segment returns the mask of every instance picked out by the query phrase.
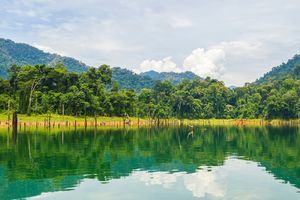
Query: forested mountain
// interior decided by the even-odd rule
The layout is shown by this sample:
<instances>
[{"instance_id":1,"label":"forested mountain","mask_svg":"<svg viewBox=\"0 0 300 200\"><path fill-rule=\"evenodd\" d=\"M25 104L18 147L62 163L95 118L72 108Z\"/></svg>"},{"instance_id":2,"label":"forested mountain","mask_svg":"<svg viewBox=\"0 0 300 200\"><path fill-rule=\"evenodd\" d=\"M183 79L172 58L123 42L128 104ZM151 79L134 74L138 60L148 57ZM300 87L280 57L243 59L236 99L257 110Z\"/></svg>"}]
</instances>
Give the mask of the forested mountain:
<instances>
[{"instance_id":1,"label":"forested mountain","mask_svg":"<svg viewBox=\"0 0 300 200\"><path fill-rule=\"evenodd\" d=\"M129 116L147 117L154 119L167 119L172 117L197 119L202 118L243 118L294 119L300 117L300 55L297 55L286 63L275 68L254 84L247 84L243 87L231 88L226 87L223 82L209 78L202 79L190 72L180 73L160 73L152 71L140 74L136 74L129 70L118 68L111 69L109 65L102 65L97 68L89 67L71 58L65 58L68 62L53 67L44 65L35 65L36 63L47 63L51 66L57 58L64 60L64 57L45 53L28 45L15 43L7 40L1 40L1 58L3 62L22 65L26 64L25 66L12 65L9 78L0 80L0 111L5 112L11 109L15 109L20 113L34 114L52 113L65 114L78 116L79 115ZM72 62L82 64L74 66L68 67ZM72 73L81 69L82 73ZM33 61L34 65L27 65ZM7 68L10 65L1 65Z\"/></svg>"},{"instance_id":2,"label":"forested mountain","mask_svg":"<svg viewBox=\"0 0 300 200\"><path fill-rule=\"evenodd\" d=\"M155 80L159 80L163 81L167 80L171 82L171 83L175 85L181 82L185 79L193 80L199 78L201 78L192 72L188 71L180 73L172 72L162 72L160 73L152 70L150 71L139 74L142 76L149 77Z\"/></svg>"},{"instance_id":3,"label":"forested mountain","mask_svg":"<svg viewBox=\"0 0 300 200\"><path fill-rule=\"evenodd\" d=\"M31 65L42 64L50 66L53 66L59 63L65 65L68 71L75 72L82 72L88 69L87 65L73 58L60 56L60 55L48 53L31 46L27 44L20 43L16 43L10 40L2 39L0 37L0 77L7 78L8 74L8 70L13 64L20 65Z\"/></svg>"},{"instance_id":4,"label":"forested mountain","mask_svg":"<svg viewBox=\"0 0 300 200\"><path fill-rule=\"evenodd\" d=\"M116 68L112 68L112 80L118 83L119 87L123 89L133 89L138 91L144 88L151 88L154 86L155 82L155 80L151 78L146 76L142 76L131 71L127 69L125 69L118 67L114 67Z\"/></svg>"},{"instance_id":5,"label":"forested mountain","mask_svg":"<svg viewBox=\"0 0 300 200\"><path fill-rule=\"evenodd\" d=\"M152 70L152 71L145 72L143 73L137 74L127 69L122 68L118 67L114 67L116 68L112 68L112 80L118 83L119 87L122 89L133 89L137 91L139 91L144 88L153 88L153 85L154 87L156 81L169 81L174 85L176 85L186 79L188 80L192 80L201 78L192 72L174 73L176 72L162 72L160 73Z\"/></svg>"},{"instance_id":6,"label":"forested mountain","mask_svg":"<svg viewBox=\"0 0 300 200\"><path fill-rule=\"evenodd\" d=\"M258 79L254 82L259 84L269 82L273 80L278 80L283 79L288 77L292 77L297 78L296 76L298 75L298 71L300 71L300 55L295 55L293 58L288 60L287 63L283 63L280 65L276 67L272 68L272 70L264 75L264 76Z\"/></svg>"},{"instance_id":7,"label":"forested mountain","mask_svg":"<svg viewBox=\"0 0 300 200\"><path fill-rule=\"evenodd\" d=\"M8 78L8 69L14 64L21 66L24 65L32 65L43 64L47 66L54 66L59 63L64 65L69 72L82 72L87 71L89 67L85 64L73 58L60 56L61 55L47 53L34 47L27 44L20 43L16 43L10 40L2 39L0 37L0 77L4 78ZM160 73L153 71L137 74L129 70L117 67L112 69L112 80L118 83L119 87L123 89L133 89L137 91L141 90L143 88L152 88L154 85L156 80L160 80L163 81L168 80L175 84L179 84L182 80L187 79L191 80L199 77L191 72L178 73L172 72L166 72Z\"/></svg>"}]
</instances>

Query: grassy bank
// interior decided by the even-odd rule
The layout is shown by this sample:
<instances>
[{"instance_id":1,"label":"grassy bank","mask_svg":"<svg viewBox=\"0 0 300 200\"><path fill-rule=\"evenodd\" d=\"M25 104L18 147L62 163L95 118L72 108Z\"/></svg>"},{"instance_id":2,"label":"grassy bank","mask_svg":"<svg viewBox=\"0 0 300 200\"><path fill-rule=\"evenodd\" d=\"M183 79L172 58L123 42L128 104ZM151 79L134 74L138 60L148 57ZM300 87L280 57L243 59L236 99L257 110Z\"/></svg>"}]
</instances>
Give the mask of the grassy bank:
<instances>
[{"instance_id":1,"label":"grassy bank","mask_svg":"<svg viewBox=\"0 0 300 200\"><path fill-rule=\"evenodd\" d=\"M182 121L177 119L159 120L153 120L145 118L140 118L132 117L128 120L121 117L97 117L96 119L93 117L86 117L64 116L52 114L53 115L34 115L30 116L18 114L18 125L21 126L51 127L55 127L74 126L79 127L88 126L86 127L95 126L102 126L123 127L124 125L137 126L165 125L181 125L179 124L188 125L233 125L238 126L249 125L253 125L257 126L262 125L271 125L275 126L286 125L300 125L300 119L294 120L274 120L252 119L202 119L192 120L186 119ZM0 127L5 127L11 124L11 120L12 119L8 120L8 115L4 114L0 114Z\"/></svg>"}]
</instances>

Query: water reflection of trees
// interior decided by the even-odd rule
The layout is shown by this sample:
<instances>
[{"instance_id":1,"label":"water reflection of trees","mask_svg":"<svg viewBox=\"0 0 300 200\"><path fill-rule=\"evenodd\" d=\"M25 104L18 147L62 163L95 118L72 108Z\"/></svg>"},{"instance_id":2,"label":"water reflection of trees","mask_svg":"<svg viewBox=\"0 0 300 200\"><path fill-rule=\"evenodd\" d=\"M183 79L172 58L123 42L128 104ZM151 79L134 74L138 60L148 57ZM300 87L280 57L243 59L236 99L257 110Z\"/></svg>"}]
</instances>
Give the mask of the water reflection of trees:
<instances>
[{"instance_id":1,"label":"water reflection of trees","mask_svg":"<svg viewBox=\"0 0 300 200\"><path fill-rule=\"evenodd\" d=\"M67 131L53 134L48 132L19 132L15 146L9 139L6 133L0 134L0 181L3 186L0 190L1 197L8 195L15 185L23 184L22 189L29 187L36 188L30 192L37 193L44 191L64 190L73 186L84 177L96 178L103 182L129 175L133 170L138 169L157 171L171 171L175 169L189 173L195 172L199 166L217 166L223 164L227 156L232 155L242 156L246 159L257 161L276 177L289 182L300 188L300 149L300 137L297 128L287 127L276 128L268 127L239 127L199 127L194 130L193 137L189 136L189 128L178 129L174 128L127 130L100 130L95 134L93 130L87 130ZM20 196L11 196L15 198L30 196L34 194L26 194L31 190L27 190L21 195L22 191L9 194L14 195L20 194Z\"/></svg>"}]
</instances>

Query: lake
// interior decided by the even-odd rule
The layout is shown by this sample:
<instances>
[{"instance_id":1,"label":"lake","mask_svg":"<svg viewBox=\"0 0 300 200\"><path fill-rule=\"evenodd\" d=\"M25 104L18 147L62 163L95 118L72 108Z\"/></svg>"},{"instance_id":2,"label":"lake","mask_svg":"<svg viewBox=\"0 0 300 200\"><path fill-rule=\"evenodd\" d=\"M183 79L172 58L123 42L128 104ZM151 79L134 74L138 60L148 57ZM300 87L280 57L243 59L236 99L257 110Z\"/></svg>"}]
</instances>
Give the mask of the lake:
<instances>
[{"instance_id":1,"label":"lake","mask_svg":"<svg viewBox=\"0 0 300 200\"><path fill-rule=\"evenodd\" d=\"M194 128L194 132L188 127L178 127L127 129L106 128L102 129L72 130L68 129L42 130L29 129L25 130L20 130L16 136L4 129L0 129L0 199L97 199L126 199L130 200L141 199L235 199L300 199L300 129L296 127L215 127L203 126Z\"/></svg>"}]
</instances>

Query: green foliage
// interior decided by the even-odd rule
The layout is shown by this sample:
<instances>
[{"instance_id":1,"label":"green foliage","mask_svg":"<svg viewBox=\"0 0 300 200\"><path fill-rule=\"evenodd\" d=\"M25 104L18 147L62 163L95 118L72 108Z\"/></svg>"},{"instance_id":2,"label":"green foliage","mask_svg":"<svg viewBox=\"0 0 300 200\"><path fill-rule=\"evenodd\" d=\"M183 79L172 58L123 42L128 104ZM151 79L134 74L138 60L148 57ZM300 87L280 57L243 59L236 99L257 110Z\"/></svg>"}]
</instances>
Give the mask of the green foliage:
<instances>
[{"instance_id":1,"label":"green foliage","mask_svg":"<svg viewBox=\"0 0 300 200\"><path fill-rule=\"evenodd\" d=\"M42 64L52 66L59 64L63 64L69 71L74 72L82 72L87 70L88 66L81 62L72 58L68 57L63 57L56 54L52 54L43 52L43 51L31 46L26 44L16 43L10 40L0 39L0 77L5 78L9 77L9 71L10 67L14 64L19 65L35 65Z\"/></svg>"},{"instance_id":2,"label":"green foliage","mask_svg":"<svg viewBox=\"0 0 300 200\"><path fill-rule=\"evenodd\" d=\"M148 77L146 77L136 74L133 72L129 70L120 68L118 67L114 67L116 68L112 68L112 79L119 84L119 86L123 89L133 89L137 91L139 91L144 88L153 88L155 82L152 78Z\"/></svg>"},{"instance_id":3,"label":"green foliage","mask_svg":"<svg viewBox=\"0 0 300 200\"><path fill-rule=\"evenodd\" d=\"M14 102L11 108L15 108L21 113L26 113L30 115L31 112L38 114L51 112L60 114L79 115L131 116L148 117L155 119L165 119L173 117L181 118L265 118L270 119L277 118L288 119L297 118L299 114L299 109L300 81L296 80L292 77L281 80L272 81L266 84L257 85L251 84L232 90L224 86L222 82L208 78L204 80L198 79L191 81L186 80L174 87L170 81L157 81L152 89L144 89L137 93L132 90L120 90L117 83L113 81L111 92L105 89L108 84L111 84L112 76L112 72L108 65L103 65L98 68L91 68L86 72L80 74L70 73L62 66L50 67L42 65L31 66L27 65L22 67L15 66L11 67L10 80L0 80L0 89L2 92L0 100L0 109L4 110L9 109L8 102Z\"/></svg>"},{"instance_id":4,"label":"green foliage","mask_svg":"<svg viewBox=\"0 0 300 200\"><path fill-rule=\"evenodd\" d=\"M0 108L3 112L12 109L16 110L20 113L29 115L33 114L52 113L77 116L113 116L126 117L131 116L152 118L159 123L159 119L168 119L174 117L181 119L185 118L194 119L206 118L228 119L239 118L294 119L300 117L300 81L297 74L298 66L296 65L294 74L281 79L272 80L262 84L247 84L243 87L239 87L232 89L226 87L223 82L209 78L203 79L185 80L176 85L169 81L156 81L150 89L144 88L138 92L131 89L124 90L113 78L114 73L108 65L102 65L98 68L90 68L85 72L78 74L67 70L62 64L52 67L41 65L29 65L21 66L13 65L10 70L9 80L0 79ZM130 80L125 78L129 72L131 76L140 77L129 71L114 68L114 70L125 73L122 79L124 85ZM136 84L136 88L144 86ZM131 83L126 86L131 87Z\"/></svg>"}]
</instances>

